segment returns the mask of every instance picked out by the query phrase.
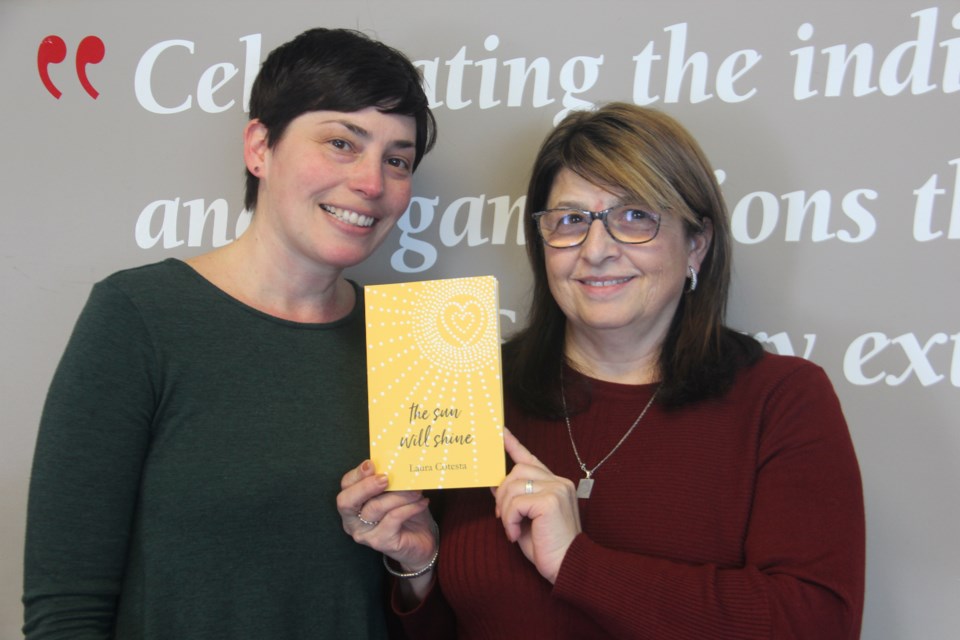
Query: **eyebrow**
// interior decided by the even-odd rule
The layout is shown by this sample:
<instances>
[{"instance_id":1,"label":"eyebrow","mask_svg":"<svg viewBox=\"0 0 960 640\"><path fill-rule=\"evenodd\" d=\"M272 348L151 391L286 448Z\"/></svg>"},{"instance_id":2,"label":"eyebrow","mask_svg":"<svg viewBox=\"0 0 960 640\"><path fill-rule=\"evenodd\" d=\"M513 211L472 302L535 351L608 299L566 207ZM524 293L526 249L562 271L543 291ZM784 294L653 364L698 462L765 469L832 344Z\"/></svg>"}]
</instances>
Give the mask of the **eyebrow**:
<instances>
[{"instance_id":1,"label":"eyebrow","mask_svg":"<svg viewBox=\"0 0 960 640\"><path fill-rule=\"evenodd\" d=\"M581 205L583 204L580 201L564 200L555 204L550 208L557 209L574 209L584 211L590 211ZM639 204L637 203L632 203L629 198L625 197L623 198L618 198L608 209L614 208L630 204Z\"/></svg>"},{"instance_id":2,"label":"eyebrow","mask_svg":"<svg viewBox=\"0 0 960 640\"><path fill-rule=\"evenodd\" d=\"M368 141L372 136L368 130L347 119L335 119L323 121L322 124L338 124L358 136ZM391 142L389 146L392 148L403 149L416 148L414 141L407 139L399 139Z\"/></svg>"}]
</instances>

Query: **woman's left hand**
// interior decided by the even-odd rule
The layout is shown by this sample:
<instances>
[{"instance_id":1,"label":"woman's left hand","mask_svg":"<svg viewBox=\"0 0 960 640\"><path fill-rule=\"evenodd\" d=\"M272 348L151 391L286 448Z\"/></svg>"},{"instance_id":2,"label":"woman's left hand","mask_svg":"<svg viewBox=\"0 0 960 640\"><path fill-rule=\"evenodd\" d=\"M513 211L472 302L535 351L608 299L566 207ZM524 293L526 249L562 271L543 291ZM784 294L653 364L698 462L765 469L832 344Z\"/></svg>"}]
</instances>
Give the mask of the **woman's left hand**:
<instances>
[{"instance_id":1,"label":"woman's left hand","mask_svg":"<svg viewBox=\"0 0 960 640\"><path fill-rule=\"evenodd\" d=\"M344 531L358 543L368 546L388 556L400 564L403 571L413 571L426 565L438 548L437 528L428 509L429 500L418 491L400 491L386 492L388 478L383 474L376 474L372 462L368 460L348 472L341 478L341 491L337 497L337 507L341 517Z\"/></svg>"},{"instance_id":2,"label":"woman's left hand","mask_svg":"<svg viewBox=\"0 0 960 640\"><path fill-rule=\"evenodd\" d=\"M505 449L515 463L514 467L495 491L497 516L502 520L508 539L518 543L524 554L550 583L554 583L567 550L581 529L576 492L573 484L569 479L556 476L509 432L504 429Z\"/></svg>"}]
</instances>

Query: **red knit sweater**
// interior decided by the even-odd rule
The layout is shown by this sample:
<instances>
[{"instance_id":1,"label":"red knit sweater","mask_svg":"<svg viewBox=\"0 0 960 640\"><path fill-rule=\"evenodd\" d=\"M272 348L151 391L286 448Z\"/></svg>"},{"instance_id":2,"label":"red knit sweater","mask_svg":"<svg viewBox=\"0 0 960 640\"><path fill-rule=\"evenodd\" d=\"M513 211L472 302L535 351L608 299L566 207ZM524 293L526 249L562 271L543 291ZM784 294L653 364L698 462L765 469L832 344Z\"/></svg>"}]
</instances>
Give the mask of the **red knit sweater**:
<instances>
[{"instance_id":1,"label":"red knit sweater","mask_svg":"<svg viewBox=\"0 0 960 640\"><path fill-rule=\"evenodd\" d=\"M741 373L733 389L721 398L671 412L656 403L624 444L596 471L592 497L578 502L583 530L567 552L555 585L550 585L505 535L488 489L443 491L438 582L420 608L402 616L411 638L565 639L570 638L718 639L783 638L849 639L859 637L864 587L864 512L858 464L839 402L823 370L799 358L765 355L759 363ZM591 469L617 443L653 392L653 385L639 387L594 381L594 401L588 411L572 418L573 435L586 466ZM563 421L529 419L508 406L508 427L553 472L576 481L581 476Z\"/></svg>"}]
</instances>

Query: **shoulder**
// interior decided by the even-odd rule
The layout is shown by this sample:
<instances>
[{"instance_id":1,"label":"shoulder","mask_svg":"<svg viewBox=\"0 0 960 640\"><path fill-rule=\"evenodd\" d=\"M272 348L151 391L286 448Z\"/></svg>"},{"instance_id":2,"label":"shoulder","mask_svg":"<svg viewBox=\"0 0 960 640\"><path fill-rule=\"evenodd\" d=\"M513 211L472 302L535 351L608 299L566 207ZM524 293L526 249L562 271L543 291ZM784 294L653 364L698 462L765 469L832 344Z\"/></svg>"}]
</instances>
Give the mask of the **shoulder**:
<instances>
[{"instance_id":1,"label":"shoulder","mask_svg":"<svg viewBox=\"0 0 960 640\"><path fill-rule=\"evenodd\" d=\"M225 295L184 262L171 258L162 261L115 272L94 285L91 297L92 304L105 303L124 304L138 309L145 313L162 313L168 310L173 313L182 314L187 307L195 311L205 308Z\"/></svg>"},{"instance_id":2,"label":"shoulder","mask_svg":"<svg viewBox=\"0 0 960 640\"><path fill-rule=\"evenodd\" d=\"M95 285L95 289L112 288L132 292L161 289L168 286L174 282L194 279L195 272L182 261L170 258L163 261L117 271L102 280Z\"/></svg>"},{"instance_id":3,"label":"shoulder","mask_svg":"<svg viewBox=\"0 0 960 640\"><path fill-rule=\"evenodd\" d=\"M805 416L812 421L826 421L828 417L833 417L842 422L842 412L839 399L833 385L824 369L814 362L798 357L764 353L758 361L742 370L736 380L730 394L735 403L752 406L764 416Z\"/></svg>"},{"instance_id":4,"label":"shoulder","mask_svg":"<svg viewBox=\"0 0 960 640\"><path fill-rule=\"evenodd\" d=\"M774 388L785 384L803 381L814 382L816 381L830 383L825 371L821 366L809 360L796 356L781 355L764 351L756 361L744 367L739 371L735 381L735 386L750 385L758 385Z\"/></svg>"},{"instance_id":5,"label":"shoulder","mask_svg":"<svg viewBox=\"0 0 960 640\"><path fill-rule=\"evenodd\" d=\"M139 298L149 299L158 290L169 289L170 274L175 273L174 259L161 262L117 271L97 282L93 285L84 309L84 315L116 314L134 310L138 306L135 301Z\"/></svg>"},{"instance_id":6,"label":"shoulder","mask_svg":"<svg viewBox=\"0 0 960 640\"><path fill-rule=\"evenodd\" d=\"M738 371L731 386L723 396L716 399L719 405L755 414L768 414L772 411L792 411L801 408L832 410L840 406L834 388L827 374L821 366L813 362L799 357L763 352L755 362L745 366Z\"/></svg>"},{"instance_id":7,"label":"shoulder","mask_svg":"<svg viewBox=\"0 0 960 640\"><path fill-rule=\"evenodd\" d=\"M97 282L91 290L80 319L89 328L101 327L103 331L121 333L169 322L179 322L188 309L192 317L210 305L210 301L215 297L191 268L179 260L169 259L160 262L118 271Z\"/></svg>"}]
</instances>

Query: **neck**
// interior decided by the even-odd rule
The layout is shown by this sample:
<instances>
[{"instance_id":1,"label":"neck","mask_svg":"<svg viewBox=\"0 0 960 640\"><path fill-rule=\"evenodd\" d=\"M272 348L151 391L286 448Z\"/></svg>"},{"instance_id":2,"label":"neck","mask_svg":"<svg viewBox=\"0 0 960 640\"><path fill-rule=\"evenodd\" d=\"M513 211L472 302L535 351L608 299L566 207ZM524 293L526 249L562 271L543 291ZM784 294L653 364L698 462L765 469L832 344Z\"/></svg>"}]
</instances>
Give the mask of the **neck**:
<instances>
[{"instance_id":1,"label":"neck","mask_svg":"<svg viewBox=\"0 0 960 640\"><path fill-rule=\"evenodd\" d=\"M610 335L587 334L576 330L568 322L564 348L565 357L580 371L593 378L614 383L639 385L660 381L659 367L660 341L653 342L631 337L619 340Z\"/></svg>"},{"instance_id":2,"label":"neck","mask_svg":"<svg viewBox=\"0 0 960 640\"><path fill-rule=\"evenodd\" d=\"M321 323L334 321L348 315L355 303L353 287L342 277L341 270L319 265L304 259L291 258L281 252L271 251L269 244L260 239L252 226L233 243L187 261L187 263L213 284L241 302L275 317L298 322Z\"/></svg>"}]
</instances>

